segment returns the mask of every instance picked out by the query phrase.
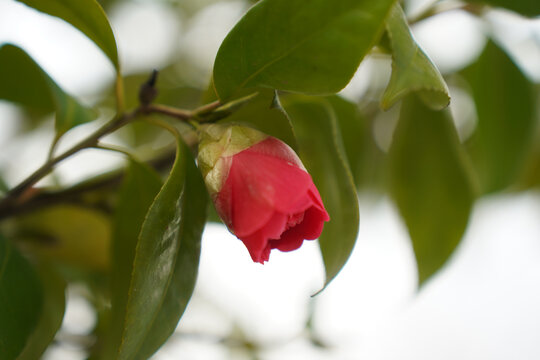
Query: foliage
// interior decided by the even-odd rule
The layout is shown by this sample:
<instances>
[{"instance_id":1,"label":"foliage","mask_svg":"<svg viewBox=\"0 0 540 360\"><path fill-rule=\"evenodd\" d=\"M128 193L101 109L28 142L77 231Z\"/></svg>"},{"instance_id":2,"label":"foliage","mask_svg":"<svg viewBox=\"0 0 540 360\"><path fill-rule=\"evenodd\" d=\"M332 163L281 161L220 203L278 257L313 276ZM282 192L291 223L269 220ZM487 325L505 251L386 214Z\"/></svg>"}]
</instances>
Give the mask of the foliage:
<instances>
[{"instance_id":1,"label":"foliage","mask_svg":"<svg viewBox=\"0 0 540 360\"><path fill-rule=\"evenodd\" d=\"M98 339L87 350L93 359L147 359L172 335L193 293L198 271L202 232L207 221L216 221L204 183L196 162L198 126L205 123L242 124L283 140L297 152L320 192L331 219L318 240L326 273L324 289L346 264L357 239L359 222L358 194L378 192L391 197L410 233L412 247L417 259L420 286L445 265L464 235L475 200L487 194L525 190L540 185L540 152L538 146L538 90L489 31L490 38L481 56L464 70L443 76L409 31L411 23L397 0L257 0L227 35L216 56L209 88L194 87L178 77L173 65L183 64L179 57L160 72L160 82L146 74L123 74L120 64L121 57L106 12L116 1L18 0L33 9L64 20L94 42L115 67L115 82L92 107L68 93L23 49L14 44L0 44L0 99L16 104L34 124L54 112L56 121L49 156L43 165L19 184L11 187L5 183L6 174L0 174L0 359L37 359L53 341L64 315L66 284L84 283L92 299L102 299L112 307L94 305L101 314L93 335ZM62 161L87 148L113 149L127 156L127 167L86 179L77 185L36 186ZM377 99L352 101L337 94L349 83L363 59L376 53L392 63L390 81ZM477 127L470 138L460 140L449 109L450 95L445 79L459 79L477 107ZM539 16L540 6L536 0L504 1L470 1L459 6L481 19L487 8L501 6L525 16ZM55 156L57 142L76 126L95 121L99 113L114 113L110 120L78 143ZM372 137L375 118L391 107L400 111L389 149L380 149ZM136 137L123 148L101 144L102 137L117 131L121 138L127 129ZM169 131L176 140L160 152L147 150L149 144L163 143L163 133ZM435 4L415 21L437 14ZM198 10L177 3L187 13ZM162 82L168 80L178 86L167 88Z\"/></svg>"}]
</instances>

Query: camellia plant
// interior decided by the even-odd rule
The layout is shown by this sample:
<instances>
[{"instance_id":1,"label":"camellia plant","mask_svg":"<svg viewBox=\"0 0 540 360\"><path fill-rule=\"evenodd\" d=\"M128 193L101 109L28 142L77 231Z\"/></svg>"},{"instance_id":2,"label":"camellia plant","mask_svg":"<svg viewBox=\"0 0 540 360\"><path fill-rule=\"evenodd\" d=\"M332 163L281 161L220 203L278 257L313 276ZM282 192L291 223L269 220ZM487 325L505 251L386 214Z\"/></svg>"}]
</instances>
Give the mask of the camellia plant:
<instances>
[{"instance_id":1,"label":"camellia plant","mask_svg":"<svg viewBox=\"0 0 540 360\"><path fill-rule=\"evenodd\" d=\"M0 99L19 105L29 127L54 112L55 125L47 160L23 181L0 185L0 359L39 359L54 339L64 316L66 285L84 283L99 317L87 350L91 359L148 359L172 335L192 295L198 271L202 232L207 222L221 222L246 246L246 255L259 264L272 260L272 249L288 252L300 248L305 240L318 240L326 274L322 290L335 278L346 263L357 239L359 224L358 191L390 195L408 229L416 257L420 286L444 265L462 238L476 198L501 191L520 191L540 185L540 152L538 146L538 92L490 31L483 53L470 66L443 76L412 37L409 26L445 11L459 9L481 19L494 7L502 7L526 17L540 16L540 2L533 0L438 1L414 18L406 17L400 2L393 0L264 0L248 2L250 7L221 43L207 88L182 86L172 65L151 73L125 75L121 67L115 38L104 9L115 1L17 0L35 10L66 21L94 42L114 66L116 77L112 90L106 89L91 107L68 93L20 46L0 43ZM126 166L71 184L42 185L41 179L52 178L58 164L85 149L111 150L125 155ZM364 58L377 55L391 61L390 78L380 96L352 101L338 94L351 80ZM447 82L467 93L476 107L476 127L468 138L460 137L448 107L451 101ZM372 128L378 116L391 108L399 113L388 150L375 144ZM59 145L75 126L108 119L77 143L64 149ZM113 133L121 135L135 134L121 146L108 144L103 138ZM164 146L166 136L175 141ZM167 80L179 86L164 86Z\"/></svg>"}]
</instances>

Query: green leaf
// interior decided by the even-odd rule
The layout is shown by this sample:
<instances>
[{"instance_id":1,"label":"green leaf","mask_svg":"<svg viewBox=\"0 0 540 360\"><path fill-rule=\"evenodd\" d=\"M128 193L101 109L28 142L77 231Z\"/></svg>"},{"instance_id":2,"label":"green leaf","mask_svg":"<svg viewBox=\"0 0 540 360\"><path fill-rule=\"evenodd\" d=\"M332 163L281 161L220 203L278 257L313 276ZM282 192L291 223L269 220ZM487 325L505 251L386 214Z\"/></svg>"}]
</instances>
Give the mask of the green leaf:
<instances>
[{"instance_id":1,"label":"green leaf","mask_svg":"<svg viewBox=\"0 0 540 360\"><path fill-rule=\"evenodd\" d=\"M340 130L346 155L350 169L356 184L360 183L362 175L362 167L364 160L365 138L368 132L366 119L360 113L357 104L351 102L337 95L333 95L326 98L333 111Z\"/></svg>"},{"instance_id":2,"label":"green leaf","mask_svg":"<svg viewBox=\"0 0 540 360\"><path fill-rule=\"evenodd\" d=\"M23 349L29 337L36 327L43 308L43 296L40 281L35 271L31 266L7 240L0 236L0 358L8 360L15 359Z\"/></svg>"},{"instance_id":3,"label":"green leaf","mask_svg":"<svg viewBox=\"0 0 540 360\"><path fill-rule=\"evenodd\" d=\"M109 333L106 338L106 358L115 358L120 345L123 327L125 322L130 282L138 237L149 208L162 186L162 182L158 174L146 165L135 161L131 159L123 183L119 191L119 198L113 222L113 232L111 248L112 257L111 268L111 296L112 310Z\"/></svg>"},{"instance_id":4,"label":"green leaf","mask_svg":"<svg viewBox=\"0 0 540 360\"><path fill-rule=\"evenodd\" d=\"M474 189L467 156L458 140L456 131L447 111L434 111L430 109L414 96L407 97L402 106L400 119L394 134L393 140L389 153L389 190L409 230L418 265L419 281L421 285L444 264L459 242L465 230L474 199Z\"/></svg>"},{"instance_id":5,"label":"green leaf","mask_svg":"<svg viewBox=\"0 0 540 360\"><path fill-rule=\"evenodd\" d=\"M65 310L65 292L66 284L62 277L49 266L41 264L38 268L44 291L44 300L43 309L40 318L34 331L29 338L24 349L16 360L32 360L39 359L53 340L62 323Z\"/></svg>"},{"instance_id":6,"label":"green leaf","mask_svg":"<svg viewBox=\"0 0 540 360\"><path fill-rule=\"evenodd\" d=\"M253 6L227 35L218 52L214 67L214 83L219 99L227 100L244 87L260 86L309 94L330 94L341 90L351 79L362 59L376 42L380 36L386 16L395 0L381 0L377 1L363 0L262 0Z\"/></svg>"},{"instance_id":7,"label":"green leaf","mask_svg":"<svg viewBox=\"0 0 540 360\"><path fill-rule=\"evenodd\" d=\"M311 176L321 195L324 205L330 216L330 221L326 223L319 239L320 246L326 271L326 278L325 287L335 277L345 264L351 253L357 237L359 220L358 200L336 119L332 108L325 99L309 97L298 95L289 95L281 98L283 106L290 118L299 145L299 155Z\"/></svg>"},{"instance_id":8,"label":"green leaf","mask_svg":"<svg viewBox=\"0 0 540 360\"><path fill-rule=\"evenodd\" d=\"M16 232L17 240L34 253L52 261L74 266L80 269L90 269L96 271L107 271L109 266L109 251L111 231L109 217L95 209L72 205L58 205L37 211L16 220Z\"/></svg>"},{"instance_id":9,"label":"green leaf","mask_svg":"<svg viewBox=\"0 0 540 360\"><path fill-rule=\"evenodd\" d=\"M381 100L381 106L384 110L389 108L405 96L412 92L418 92L427 105L434 109L438 110L448 106L450 99L447 86L439 71L415 41L412 36L404 13L399 4L394 4L386 21L386 27L390 40L392 48L392 72L390 80Z\"/></svg>"},{"instance_id":10,"label":"green leaf","mask_svg":"<svg viewBox=\"0 0 540 360\"><path fill-rule=\"evenodd\" d=\"M536 125L536 102L534 89L531 83L521 72L507 55L492 42L489 42L477 62L465 70L464 74L470 84L477 111L477 127L470 140L471 154L478 172L483 192L492 192L501 190L514 183L524 167L527 154L531 147Z\"/></svg>"},{"instance_id":11,"label":"green leaf","mask_svg":"<svg viewBox=\"0 0 540 360\"><path fill-rule=\"evenodd\" d=\"M144 360L150 357L172 334L185 310L194 289L198 271L202 234L206 221L208 204L207 191L201 175L193 160L189 158L186 165L186 176L184 194L182 201L182 211L183 215L180 226L180 246L171 282L158 314L139 352L137 359Z\"/></svg>"},{"instance_id":12,"label":"green leaf","mask_svg":"<svg viewBox=\"0 0 540 360\"><path fill-rule=\"evenodd\" d=\"M55 125L58 137L73 127L93 120L96 116L95 112L79 103L71 96L62 90L34 60L23 50L11 44L5 44L0 49L0 92L0 99L8 100L44 112L56 111L56 121Z\"/></svg>"},{"instance_id":13,"label":"green leaf","mask_svg":"<svg viewBox=\"0 0 540 360\"><path fill-rule=\"evenodd\" d=\"M540 15L540 3L536 0L465 0L468 2L474 4L485 4L497 7L505 8L519 13L523 15L532 17Z\"/></svg>"},{"instance_id":14,"label":"green leaf","mask_svg":"<svg viewBox=\"0 0 540 360\"><path fill-rule=\"evenodd\" d=\"M136 249L129 289L126 316L118 359L131 359L150 354L171 334L190 297L197 272L200 235L206 216L206 192L200 193L200 188L194 186L194 181L201 181L199 174L194 174L194 164L188 148L178 139L177 156L170 175L149 209L143 224ZM197 180L193 176L199 176Z\"/></svg>"},{"instance_id":15,"label":"green leaf","mask_svg":"<svg viewBox=\"0 0 540 360\"><path fill-rule=\"evenodd\" d=\"M83 33L99 47L111 61L119 73L120 67L115 39L110 24L104 11L100 4L95 0L79 0L75 1L69 0L17 0L37 10L59 18L69 23Z\"/></svg>"},{"instance_id":16,"label":"green leaf","mask_svg":"<svg viewBox=\"0 0 540 360\"><path fill-rule=\"evenodd\" d=\"M294 149L296 149L297 145L291 124L285 113L281 107L274 91L267 89L260 89L257 96L251 101L221 122L241 124L252 127L267 134L278 138L286 143Z\"/></svg>"},{"instance_id":17,"label":"green leaf","mask_svg":"<svg viewBox=\"0 0 540 360\"><path fill-rule=\"evenodd\" d=\"M0 173L0 195L2 195L8 191L9 191L9 187L1 175Z\"/></svg>"}]
</instances>

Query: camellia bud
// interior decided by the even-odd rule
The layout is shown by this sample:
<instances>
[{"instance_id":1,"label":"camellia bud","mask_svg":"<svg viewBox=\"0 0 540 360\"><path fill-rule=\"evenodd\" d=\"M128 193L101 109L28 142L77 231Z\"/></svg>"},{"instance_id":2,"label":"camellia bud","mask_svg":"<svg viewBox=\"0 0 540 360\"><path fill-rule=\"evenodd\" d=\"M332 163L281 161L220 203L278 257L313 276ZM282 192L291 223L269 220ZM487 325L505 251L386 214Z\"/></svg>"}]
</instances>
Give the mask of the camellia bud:
<instances>
[{"instance_id":1,"label":"camellia bud","mask_svg":"<svg viewBox=\"0 0 540 360\"><path fill-rule=\"evenodd\" d=\"M278 249L282 251L291 251L300 247L304 240L313 240L320 236L325 221L330 220L322 202L320 195L311 178L296 154L288 145L281 141L251 128L236 125L212 124L201 127L198 161L206 185L219 215L232 233L242 240L254 261L263 263L269 259L271 249Z\"/></svg>"}]
</instances>

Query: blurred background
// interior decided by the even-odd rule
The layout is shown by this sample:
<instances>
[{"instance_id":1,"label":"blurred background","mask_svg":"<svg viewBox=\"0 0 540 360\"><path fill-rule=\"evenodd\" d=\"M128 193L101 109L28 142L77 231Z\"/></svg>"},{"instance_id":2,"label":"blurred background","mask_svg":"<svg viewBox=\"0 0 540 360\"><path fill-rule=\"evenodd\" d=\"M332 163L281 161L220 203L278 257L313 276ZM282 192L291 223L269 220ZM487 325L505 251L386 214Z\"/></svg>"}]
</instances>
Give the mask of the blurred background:
<instances>
[{"instance_id":1,"label":"blurred background","mask_svg":"<svg viewBox=\"0 0 540 360\"><path fill-rule=\"evenodd\" d=\"M465 237L445 268L417 290L417 271L408 233L393 204L378 190L376 169L370 185L360 191L360 233L353 253L344 269L324 292L311 298L324 284L324 270L316 242L306 242L298 252L273 254L266 265L253 264L244 246L220 224L208 224L204 233L200 270L195 293L173 337L152 359L497 359L540 359L540 195L538 191L502 192L477 200ZM178 106L195 107L209 82L214 58L222 39L252 3L239 0L101 0L112 23L126 80L127 101L135 105L137 88L153 69L161 70L159 86L164 97L175 98ZM534 84L540 83L540 19L527 19L502 10L491 10L479 18L456 8L415 23L412 28L416 40L448 79L452 99L451 110L462 142L475 131L475 104L455 75L476 60L486 43L486 32L491 33ZM115 75L111 63L90 40L66 23L11 0L0 0L0 43L14 43L29 53L61 87L84 103L100 107L100 120L73 129L58 146L62 148L72 144L112 115L111 90ZM16 184L44 161L53 136L53 116L37 123L20 108L0 100L0 169L7 184ZM46 352L44 359L84 359L97 317L84 285L73 284L68 288L68 302L63 324L54 345ZM367 109L377 103L390 77L390 56L375 53L364 60L354 78L341 95ZM122 166L124 160L120 155L89 149L65 162L41 184L73 184L91 175ZM387 112L378 112L369 125L369 134L378 152L387 152L399 110L396 106ZM149 143L143 130L131 128L108 137L108 142L136 147L139 153L154 153L171 139L156 137ZM405 2L406 13L413 20L434 1L412 0ZM87 261L99 264L99 249L108 245L102 238Z\"/></svg>"}]
</instances>

